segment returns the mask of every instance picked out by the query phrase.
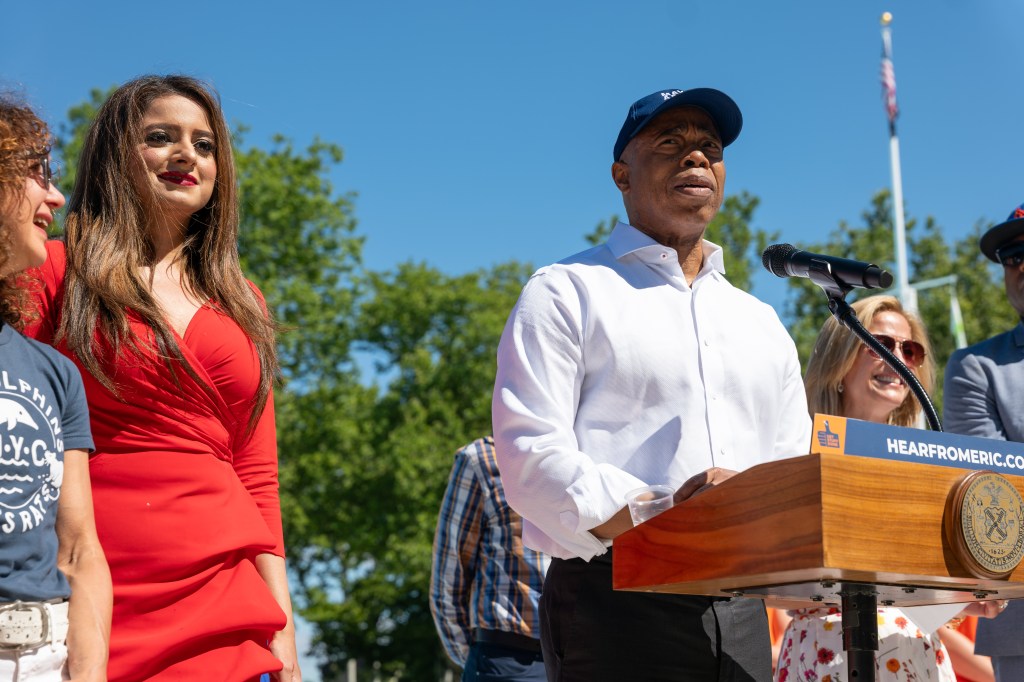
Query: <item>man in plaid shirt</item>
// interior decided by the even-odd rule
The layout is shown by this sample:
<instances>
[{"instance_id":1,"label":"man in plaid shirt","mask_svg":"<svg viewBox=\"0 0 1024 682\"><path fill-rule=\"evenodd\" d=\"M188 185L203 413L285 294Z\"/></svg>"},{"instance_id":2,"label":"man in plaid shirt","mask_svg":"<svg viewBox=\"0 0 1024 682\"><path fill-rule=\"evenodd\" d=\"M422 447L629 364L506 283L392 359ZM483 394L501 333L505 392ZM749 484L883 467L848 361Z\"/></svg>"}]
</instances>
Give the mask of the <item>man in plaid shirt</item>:
<instances>
[{"instance_id":1,"label":"man in plaid shirt","mask_svg":"<svg viewBox=\"0 0 1024 682\"><path fill-rule=\"evenodd\" d=\"M486 437L477 440L456 452L448 486L441 506L434 544L430 596L430 606L440 638L449 657L464 670L462 680L509 681L546 680L539 642L538 602L549 558L524 546L521 540L522 518L507 505L498 470L493 439Z\"/></svg>"}]
</instances>

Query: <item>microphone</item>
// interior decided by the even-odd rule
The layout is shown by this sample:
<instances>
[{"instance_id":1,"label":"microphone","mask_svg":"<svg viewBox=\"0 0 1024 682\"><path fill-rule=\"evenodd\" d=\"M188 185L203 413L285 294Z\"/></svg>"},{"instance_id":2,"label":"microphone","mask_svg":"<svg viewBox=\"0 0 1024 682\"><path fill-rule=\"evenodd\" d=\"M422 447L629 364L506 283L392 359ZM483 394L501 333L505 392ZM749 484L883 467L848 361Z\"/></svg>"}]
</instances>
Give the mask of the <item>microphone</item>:
<instances>
[{"instance_id":1,"label":"microphone","mask_svg":"<svg viewBox=\"0 0 1024 682\"><path fill-rule=\"evenodd\" d=\"M762 254L762 263L767 270L778 277L804 277L816 282L822 274L832 279L840 286L870 289L882 289L890 287L893 283L893 277L890 273L871 263L802 251L789 244L774 244L767 247Z\"/></svg>"}]
</instances>

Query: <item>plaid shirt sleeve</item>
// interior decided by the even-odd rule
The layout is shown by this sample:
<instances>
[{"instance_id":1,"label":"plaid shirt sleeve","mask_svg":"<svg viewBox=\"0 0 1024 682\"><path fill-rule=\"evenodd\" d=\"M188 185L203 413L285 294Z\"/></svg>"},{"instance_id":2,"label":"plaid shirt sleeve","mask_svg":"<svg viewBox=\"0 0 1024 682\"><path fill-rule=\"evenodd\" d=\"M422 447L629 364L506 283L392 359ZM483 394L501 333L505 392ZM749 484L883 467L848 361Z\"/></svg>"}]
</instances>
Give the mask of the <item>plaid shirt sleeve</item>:
<instances>
[{"instance_id":1,"label":"plaid shirt sleeve","mask_svg":"<svg viewBox=\"0 0 1024 682\"><path fill-rule=\"evenodd\" d=\"M459 667L464 667L468 654L472 632L471 611L471 596L478 563L483 505L483 491L468 460L468 451L482 444L478 441L457 452L447 488L441 506L434 540L430 589L430 608L441 640L447 654Z\"/></svg>"}]
</instances>

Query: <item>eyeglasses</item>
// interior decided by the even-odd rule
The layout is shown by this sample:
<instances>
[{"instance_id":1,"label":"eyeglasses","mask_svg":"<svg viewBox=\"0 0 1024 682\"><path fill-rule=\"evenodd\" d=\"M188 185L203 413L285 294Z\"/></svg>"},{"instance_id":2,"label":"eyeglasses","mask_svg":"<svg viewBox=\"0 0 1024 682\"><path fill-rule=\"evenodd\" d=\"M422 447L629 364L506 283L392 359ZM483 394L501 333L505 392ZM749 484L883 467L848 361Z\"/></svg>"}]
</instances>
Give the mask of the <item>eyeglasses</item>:
<instances>
[{"instance_id":1,"label":"eyeglasses","mask_svg":"<svg viewBox=\"0 0 1024 682\"><path fill-rule=\"evenodd\" d=\"M898 345L904 362L911 368L919 368L924 362L926 353L922 344L912 340L899 340L887 335L876 334L875 338L892 353L895 353ZM880 357L874 350L866 347L869 352L875 357Z\"/></svg>"},{"instance_id":2,"label":"eyeglasses","mask_svg":"<svg viewBox=\"0 0 1024 682\"><path fill-rule=\"evenodd\" d=\"M29 177L33 179L45 190L49 190L51 184L59 179L59 168L57 164L51 163L50 159L48 155L43 155L35 158L34 162L30 168Z\"/></svg>"},{"instance_id":3,"label":"eyeglasses","mask_svg":"<svg viewBox=\"0 0 1024 682\"><path fill-rule=\"evenodd\" d=\"M1024 261L1024 241L1016 241L996 249L996 256L998 261L1005 267L1019 267Z\"/></svg>"}]
</instances>

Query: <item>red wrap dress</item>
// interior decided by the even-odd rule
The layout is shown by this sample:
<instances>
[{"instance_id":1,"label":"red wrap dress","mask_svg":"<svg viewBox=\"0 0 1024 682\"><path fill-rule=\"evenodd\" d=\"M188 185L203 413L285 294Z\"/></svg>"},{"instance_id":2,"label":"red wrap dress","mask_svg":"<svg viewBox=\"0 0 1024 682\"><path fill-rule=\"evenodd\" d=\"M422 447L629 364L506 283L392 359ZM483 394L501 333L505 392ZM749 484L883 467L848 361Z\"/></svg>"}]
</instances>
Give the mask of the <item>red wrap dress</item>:
<instances>
[{"instance_id":1,"label":"red wrap dress","mask_svg":"<svg viewBox=\"0 0 1024 682\"><path fill-rule=\"evenodd\" d=\"M177 383L162 359L123 357L108 370L122 392L119 400L86 371L66 347L57 347L79 365L85 385L96 447L90 465L97 529L112 572L114 601L108 678L113 682L147 680L248 681L282 666L266 647L271 635L285 626L285 616L257 571L253 559L260 553L284 554L278 493L276 439L272 399L251 433L246 428L259 378L259 361L253 344L235 322L208 305L198 310L177 344L203 384L178 367ZM61 312L66 259L62 242L48 243L49 261L38 271L43 285L37 293L42 316L26 331L43 341L51 343ZM137 320L132 327L144 340L153 338L150 329Z\"/></svg>"}]
</instances>

